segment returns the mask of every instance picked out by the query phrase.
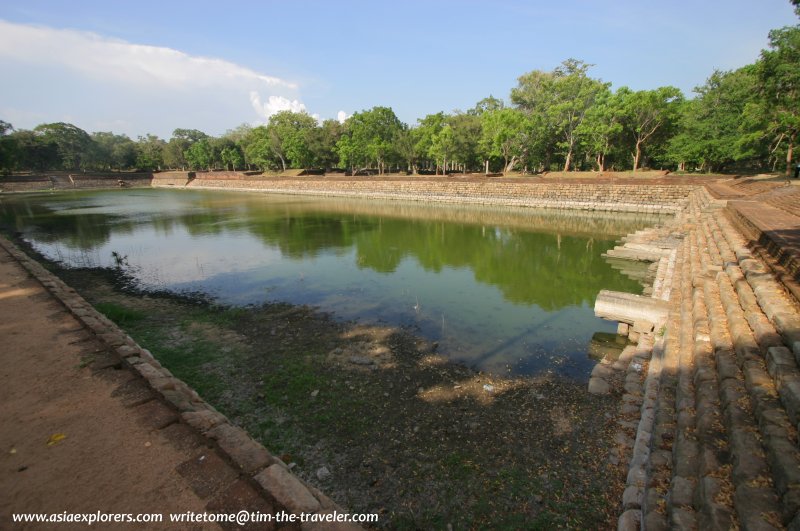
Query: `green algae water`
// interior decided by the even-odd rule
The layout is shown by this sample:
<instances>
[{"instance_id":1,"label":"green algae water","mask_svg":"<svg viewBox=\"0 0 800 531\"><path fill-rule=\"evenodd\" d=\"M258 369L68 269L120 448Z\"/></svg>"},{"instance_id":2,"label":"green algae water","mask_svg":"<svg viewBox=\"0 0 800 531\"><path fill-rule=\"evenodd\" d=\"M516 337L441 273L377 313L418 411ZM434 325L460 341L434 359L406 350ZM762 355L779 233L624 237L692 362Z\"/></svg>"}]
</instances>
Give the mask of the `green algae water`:
<instances>
[{"instance_id":1,"label":"green algae water","mask_svg":"<svg viewBox=\"0 0 800 531\"><path fill-rule=\"evenodd\" d=\"M587 356L594 333L615 331L614 324L594 317L592 304L601 288L639 293L641 285L612 268L601 256L622 235L659 222L658 218L634 215L450 205L160 189L45 193L0 196L1 222L47 258L70 268L123 268L139 289L204 295L219 304L244 307L275 301L310 305L344 319L404 327L439 344L439 352L454 361L495 374L531 375L549 372L586 380L594 362Z\"/></svg>"}]
</instances>

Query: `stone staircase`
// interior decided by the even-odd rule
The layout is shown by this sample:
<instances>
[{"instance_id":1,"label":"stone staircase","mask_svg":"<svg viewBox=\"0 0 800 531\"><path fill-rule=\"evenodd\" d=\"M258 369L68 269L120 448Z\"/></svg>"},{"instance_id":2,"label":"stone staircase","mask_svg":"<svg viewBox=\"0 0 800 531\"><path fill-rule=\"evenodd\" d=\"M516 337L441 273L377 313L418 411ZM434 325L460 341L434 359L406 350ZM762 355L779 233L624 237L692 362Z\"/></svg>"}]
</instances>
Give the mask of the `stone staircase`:
<instances>
[{"instance_id":1,"label":"stone staircase","mask_svg":"<svg viewBox=\"0 0 800 531\"><path fill-rule=\"evenodd\" d=\"M800 186L794 185L796 186L786 186L775 189L771 195L767 198L767 202L771 205L781 209L800 218Z\"/></svg>"},{"instance_id":2,"label":"stone staircase","mask_svg":"<svg viewBox=\"0 0 800 531\"><path fill-rule=\"evenodd\" d=\"M765 265L748 250L746 241L704 189L693 193L688 207L671 223L650 235L684 235L674 248L675 258L666 291L660 285L658 294L669 301L669 315L663 336L658 331L641 337L638 349L652 351L646 374L640 375L641 393L632 402L628 385L623 400L621 426L631 425L631 405L638 406L639 418L631 451L628 477L619 529L784 529L800 529L800 452L798 448L797 423L800 418L800 311Z\"/></svg>"}]
</instances>

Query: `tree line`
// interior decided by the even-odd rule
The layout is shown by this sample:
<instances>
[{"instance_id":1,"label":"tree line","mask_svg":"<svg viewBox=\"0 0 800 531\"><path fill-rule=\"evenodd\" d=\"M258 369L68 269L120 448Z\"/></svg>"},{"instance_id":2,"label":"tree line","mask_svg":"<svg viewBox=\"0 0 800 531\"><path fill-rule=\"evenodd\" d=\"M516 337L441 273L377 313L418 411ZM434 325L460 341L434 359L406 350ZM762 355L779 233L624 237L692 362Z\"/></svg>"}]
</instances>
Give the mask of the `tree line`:
<instances>
[{"instance_id":1,"label":"tree line","mask_svg":"<svg viewBox=\"0 0 800 531\"><path fill-rule=\"evenodd\" d=\"M690 171L791 170L800 124L800 25L770 31L769 46L755 63L730 71L715 71L690 100L672 85L649 90L611 89L611 84L589 76L590 64L569 58L552 71L536 70L522 75L510 94L510 103L489 95L469 110L426 115L411 126L400 121L391 108L380 106L352 114L343 124L335 120L319 121L304 112L283 111L271 116L267 124L254 127L244 124L216 138L194 129L176 129L168 141L149 134L135 139L110 132L88 133L69 123L42 124L31 130L16 130L8 123L0 120L0 167L3 171L84 170L156 170L171 169L286 170L292 168L339 169L354 174L381 174L392 171L429 174L456 172L538 172L556 170L637 170L644 167Z\"/></svg>"}]
</instances>

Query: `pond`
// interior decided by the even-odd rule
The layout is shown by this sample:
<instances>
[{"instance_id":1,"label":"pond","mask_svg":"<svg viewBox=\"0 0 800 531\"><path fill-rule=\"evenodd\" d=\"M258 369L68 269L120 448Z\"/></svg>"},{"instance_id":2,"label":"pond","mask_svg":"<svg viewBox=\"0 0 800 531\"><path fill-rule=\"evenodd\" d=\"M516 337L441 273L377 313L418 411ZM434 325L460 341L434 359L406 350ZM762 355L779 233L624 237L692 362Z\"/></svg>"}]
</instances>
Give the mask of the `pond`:
<instances>
[{"instance_id":1,"label":"pond","mask_svg":"<svg viewBox=\"0 0 800 531\"><path fill-rule=\"evenodd\" d=\"M245 307L275 301L314 306L339 318L405 327L439 345L439 352L452 360L494 374L529 375L551 373L586 381L594 363L587 354L594 333L615 331L615 325L593 316L594 299L601 289L641 293L641 285L611 267L601 256L620 236L660 221L652 216L398 202L203 191L144 189L136 190L41 193L0 197L2 223L16 232L38 252L68 268L123 268L139 289L201 294L220 304Z\"/></svg>"}]
</instances>

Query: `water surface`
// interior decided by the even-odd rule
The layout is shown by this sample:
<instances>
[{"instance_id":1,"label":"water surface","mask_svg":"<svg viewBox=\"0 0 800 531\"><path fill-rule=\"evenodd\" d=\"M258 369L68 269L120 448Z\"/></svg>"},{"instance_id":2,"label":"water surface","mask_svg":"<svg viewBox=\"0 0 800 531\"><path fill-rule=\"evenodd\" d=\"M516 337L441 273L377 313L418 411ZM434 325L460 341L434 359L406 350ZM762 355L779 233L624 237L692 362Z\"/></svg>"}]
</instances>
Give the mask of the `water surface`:
<instances>
[{"instance_id":1,"label":"water surface","mask_svg":"<svg viewBox=\"0 0 800 531\"><path fill-rule=\"evenodd\" d=\"M583 380L594 365L586 353L594 332L614 332L614 324L595 318L592 308L599 289L640 292L642 286L610 267L601 256L621 235L658 222L658 218L619 214L594 214L564 211L295 197L211 191L143 190L42 193L0 197L2 222L20 233L39 253L68 267L124 267L141 289L202 293L223 304L244 306L274 301L313 305L340 317L407 327L440 344L439 351L454 360L493 373L532 374L551 371Z\"/></svg>"}]
</instances>

